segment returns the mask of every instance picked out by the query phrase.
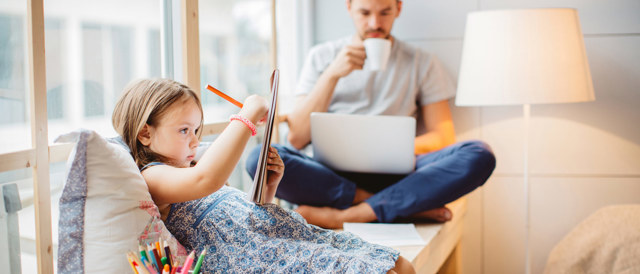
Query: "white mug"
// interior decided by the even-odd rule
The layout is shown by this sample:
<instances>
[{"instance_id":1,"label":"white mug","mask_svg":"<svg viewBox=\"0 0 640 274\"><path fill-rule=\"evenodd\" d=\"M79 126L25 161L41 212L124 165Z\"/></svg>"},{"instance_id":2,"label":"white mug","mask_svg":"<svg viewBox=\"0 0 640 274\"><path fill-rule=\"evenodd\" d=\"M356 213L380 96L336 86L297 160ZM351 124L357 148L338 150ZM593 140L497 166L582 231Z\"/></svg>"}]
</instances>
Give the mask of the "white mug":
<instances>
[{"instance_id":1,"label":"white mug","mask_svg":"<svg viewBox=\"0 0 640 274\"><path fill-rule=\"evenodd\" d=\"M376 71L385 69L388 62L389 57L391 49L391 41L387 39L379 38L369 38L365 39L363 43L365 48L366 54L366 58L365 63L363 69L368 70Z\"/></svg>"}]
</instances>

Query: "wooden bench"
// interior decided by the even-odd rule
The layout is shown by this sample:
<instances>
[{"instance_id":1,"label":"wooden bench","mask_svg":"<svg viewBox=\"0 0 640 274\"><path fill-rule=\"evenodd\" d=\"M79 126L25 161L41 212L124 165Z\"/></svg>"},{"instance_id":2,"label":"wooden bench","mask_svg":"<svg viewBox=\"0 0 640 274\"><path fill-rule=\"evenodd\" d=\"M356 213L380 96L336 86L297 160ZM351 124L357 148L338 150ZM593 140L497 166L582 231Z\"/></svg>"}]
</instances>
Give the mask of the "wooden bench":
<instances>
[{"instance_id":1,"label":"wooden bench","mask_svg":"<svg viewBox=\"0 0 640 274\"><path fill-rule=\"evenodd\" d=\"M460 243L464 218L466 211L466 199L463 197L447 205L452 212L453 216L452 220L442 224L426 223L416 223L415 225L418 232L426 244L422 246L407 246L393 247L399 250L402 256L411 261L418 273L461 273Z\"/></svg>"},{"instance_id":2,"label":"wooden bench","mask_svg":"<svg viewBox=\"0 0 640 274\"><path fill-rule=\"evenodd\" d=\"M460 243L462 232L463 223L466 211L466 197L461 198L446 205L452 211L453 219L445 223L414 223L417 231L425 243L424 245L408 246L391 246L396 250L400 251L400 255L404 257L412 263L415 268L417 273L423 273L427 274L436 273L461 273ZM336 231L341 231L341 228Z\"/></svg>"}]
</instances>

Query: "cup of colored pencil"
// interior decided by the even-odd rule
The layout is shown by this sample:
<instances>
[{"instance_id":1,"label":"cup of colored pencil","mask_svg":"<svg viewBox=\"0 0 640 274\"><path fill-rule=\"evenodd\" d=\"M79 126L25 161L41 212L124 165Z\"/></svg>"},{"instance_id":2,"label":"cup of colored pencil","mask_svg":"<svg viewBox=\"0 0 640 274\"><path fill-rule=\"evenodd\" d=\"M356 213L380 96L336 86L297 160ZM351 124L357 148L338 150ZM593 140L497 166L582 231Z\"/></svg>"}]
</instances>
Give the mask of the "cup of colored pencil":
<instances>
[{"instance_id":1,"label":"cup of colored pencil","mask_svg":"<svg viewBox=\"0 0 640 274\"><path fill-rule=\"evenodd\" d=\"M135 274L198 274L203 264L206 253L207 247L204 248L196 260L195 255L195 250L191 251L189 255L182 266L173 261L168 243L160 239L159 241L152 243L139 245L139 254L129 251L126 256ZM193 271L191 271L192 265L193 267Z\"/></svg>"}]
</instances>

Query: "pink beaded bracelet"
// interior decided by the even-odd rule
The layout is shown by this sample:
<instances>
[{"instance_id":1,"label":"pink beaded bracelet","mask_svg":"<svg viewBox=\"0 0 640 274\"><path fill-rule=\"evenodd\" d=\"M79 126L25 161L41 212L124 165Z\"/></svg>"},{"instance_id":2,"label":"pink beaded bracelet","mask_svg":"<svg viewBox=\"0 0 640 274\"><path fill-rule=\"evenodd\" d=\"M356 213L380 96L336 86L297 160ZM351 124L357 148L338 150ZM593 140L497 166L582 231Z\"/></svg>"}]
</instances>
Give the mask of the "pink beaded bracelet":
<instances>
[{"instance_id":1,"label":"pink beaded bracelet","mask_svg":"<svg viewBox=\"0 0 640 274\"><path fill-rule=\"evenodd\" d=\"M255 125L249 120L237 114L234 114L229 117L230 121L237 120L243 123L250 129L252 136L254 136L258 133L257 132Z\"/></svg>"}]
</instances>

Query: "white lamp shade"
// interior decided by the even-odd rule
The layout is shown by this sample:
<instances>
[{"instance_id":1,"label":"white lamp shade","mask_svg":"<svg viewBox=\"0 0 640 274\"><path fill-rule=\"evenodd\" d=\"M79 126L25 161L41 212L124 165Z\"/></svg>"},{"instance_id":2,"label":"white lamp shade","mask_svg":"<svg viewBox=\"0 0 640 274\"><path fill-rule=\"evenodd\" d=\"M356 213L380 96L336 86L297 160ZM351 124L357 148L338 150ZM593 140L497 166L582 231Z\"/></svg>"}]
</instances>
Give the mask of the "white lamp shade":
<instances>
[{"instance_id":1,"label":"white lamp shade","mask_svg":"<svg viewBox=\"0 0 640 274\"><path fill-rule=\"evenodd\" d=\"M593 101L594 97L593 87L577 12L575 9L560 8L562 9L533 9L482 11L470 13L467 18L462 57L456 101L456 105L465 106L528 104Z\"/></svg>"}]
</instances>

